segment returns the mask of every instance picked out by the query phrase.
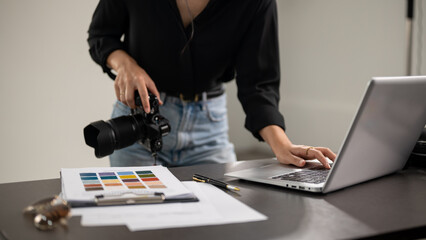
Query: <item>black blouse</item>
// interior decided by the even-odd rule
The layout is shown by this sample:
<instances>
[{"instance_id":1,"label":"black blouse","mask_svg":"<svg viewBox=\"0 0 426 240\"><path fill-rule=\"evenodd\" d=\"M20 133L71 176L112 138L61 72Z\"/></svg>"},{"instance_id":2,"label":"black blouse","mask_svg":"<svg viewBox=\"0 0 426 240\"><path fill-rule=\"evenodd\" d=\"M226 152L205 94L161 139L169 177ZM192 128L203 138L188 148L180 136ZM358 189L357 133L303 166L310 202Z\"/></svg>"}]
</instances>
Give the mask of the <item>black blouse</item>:
<instances>
[{"instance_id":1,"label":"black blouse","mask_svg":"<svg viewBox=\"0 0 426 240\"><path fill-rule=\"evenodd\" d=\"M112 79L116 78L106 64L106 59L112 51L119 49L125 50L148 73L155 83L159 91L170 92L179 92L190 95L207 91L235 78L238 86L238 97L246 114L245 127L261 140L258 131L269 125L278 125L284 129L284 120L278 109L280 76L278 38L278 20L275 0L211 0L206 7L194 20L194 34L192 40L188 43L191 33L191 25L184 28L175 0L100 0L90 25L88 41L90 48L90 55Z\"/></svg>"}]
</instances>

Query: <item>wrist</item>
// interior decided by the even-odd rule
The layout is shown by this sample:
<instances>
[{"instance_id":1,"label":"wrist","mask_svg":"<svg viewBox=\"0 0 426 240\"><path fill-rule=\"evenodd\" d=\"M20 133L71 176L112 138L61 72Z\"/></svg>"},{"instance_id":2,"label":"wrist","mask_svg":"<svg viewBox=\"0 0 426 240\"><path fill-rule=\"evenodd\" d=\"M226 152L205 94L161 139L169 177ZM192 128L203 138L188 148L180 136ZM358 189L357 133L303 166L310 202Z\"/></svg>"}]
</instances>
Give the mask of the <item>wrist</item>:
<instances>
[{"instance_id":1,"label":"wrist","mask_svg":"<svg viewBox=\"0 0 426 240\"><path fill-rule=\"evenodd\" d=\"M136 63L134 59L124 51L122 50L115 50L108 56L107 61L107 66L113 69L117 72L119 72L119 71L127 68L132 65Z\"/></svg>"},{"instance_id":2,"label":"wrist","mask_svg":"<svg viewBox=\"0 0 426 240\"><path fill-rule=\"evenodd\" d=\"M279 155L279 152L284 150L290 148L292 144L290 140L282 128L276 125L270 125L260 130L259 133L261 136L268 144L271 148L275 155Z\"/></svg>"}]
</instances>

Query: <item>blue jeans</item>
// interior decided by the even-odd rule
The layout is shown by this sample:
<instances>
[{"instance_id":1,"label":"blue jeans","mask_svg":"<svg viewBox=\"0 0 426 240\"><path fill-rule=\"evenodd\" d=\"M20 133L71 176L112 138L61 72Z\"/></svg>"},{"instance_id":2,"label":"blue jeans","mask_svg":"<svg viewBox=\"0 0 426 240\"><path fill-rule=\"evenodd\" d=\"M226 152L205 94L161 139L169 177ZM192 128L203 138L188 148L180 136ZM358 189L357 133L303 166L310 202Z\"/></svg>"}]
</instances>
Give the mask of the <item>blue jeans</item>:
<instances>
[{"instance_id":1,"label":"blue jeans","mask_svg":"<svg viewBox=\"0 0 426 240\"><path fill-rule=\"evenodd\" d=\"M163 148L158 154L157 164L169 167L211 163L221 163L236 162L236 157L233 144L229 142L228 133L228 124L226 102L226 94L206 100L205 95L202 101L194 102L183 102L179 98L167 96L162 92L161 97L164 103L160 108L160 114L170 121L171 130L169 134L163 137ZM153 165L154 161L149 150L137 143L128 147L115 151L110 157L110 163L112 167L133 166L144 166ZM130 108L118 101L114 105L112 118L130 114Z\"/></svg>"}]
</instances>

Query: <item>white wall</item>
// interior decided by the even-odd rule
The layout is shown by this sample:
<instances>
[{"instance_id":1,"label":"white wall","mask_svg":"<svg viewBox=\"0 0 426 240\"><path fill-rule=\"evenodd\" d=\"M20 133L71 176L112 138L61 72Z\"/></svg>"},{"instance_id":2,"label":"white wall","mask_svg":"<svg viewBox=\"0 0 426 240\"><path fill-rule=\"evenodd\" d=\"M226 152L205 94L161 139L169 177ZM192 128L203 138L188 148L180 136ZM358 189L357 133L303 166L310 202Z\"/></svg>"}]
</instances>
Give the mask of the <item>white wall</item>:
<instances>
[{"instance_id":1,"label":"white wall","mask_svg":"<svg viewBox=\"0 0 426 240\"><path fill-rule=\"evenodd\" d=\"M0 183L59 177L60 167L71 167L108 166L108 159L95 159L93 150L84 144L83 129L90 122L101 119L108 119L114 99L112 82L89 57L86 34L97 0L75 0L71 1L57 0L0 0L0 77L0 103L1 107L0 132ZM405 67L405 0L352 0L348 1L330 0L279 0L279 9L282 76L283 80L281 89L282 97L281 109L285 116L289 134L294 143L310 145L321 145L328 146L337 151L359 101L366 83L372 76L385 75L403 75ZM236 99L235 82L227 85L229 102L230 134L238 152L255 149L268 152L268 148L264 143L260 144L242 127L244 117L240 106Z\"/></svg>"},{"instance_id":2,"label":"white wall","mask_svg":"<svg viewBox=\"0 0 426 240\"><path fill-rule=\"evenodd\" d=\"M86 41L88 28L93 11L97 3L97 0L75 0L71 1L57 0L1 0L0 9L0 29L1 35L0 54L0 74L1 78L0 101L1 106L0 145L1 156L0 169L0 182L18 181L59 177L60 167L108 166L107 159L99 160L94 157L91 149L85 146L83 135L83 129L89 122L100 119L108 119L113 101L113 88L112 84L90 58Z\"/></svg>"},{"instance_id":3,"label":"white wall","mask_svg":"<svg viewBox=\"0 0 426 240\"><path fill-rule=\"evenodd\" d=\"M280 44L282 81L281 88L281 94L282 98L280 108L286 120L287 132L294 144L326 146L337 152L349 126L360 101L367 82L373 76L405 75L405 1L371 0L342 1L338 0L293 0L279 1ZM256 140L247 136L243 138L233 132L239 131L238 126L240 117L231 113L231 137L234 142L240 141L244 143L240 148L257 148L262 151L269 151L269 147L264 144L256 144ZM231 106L238 109L237 103L232 99Z\"/></svg>"}]
</instances>

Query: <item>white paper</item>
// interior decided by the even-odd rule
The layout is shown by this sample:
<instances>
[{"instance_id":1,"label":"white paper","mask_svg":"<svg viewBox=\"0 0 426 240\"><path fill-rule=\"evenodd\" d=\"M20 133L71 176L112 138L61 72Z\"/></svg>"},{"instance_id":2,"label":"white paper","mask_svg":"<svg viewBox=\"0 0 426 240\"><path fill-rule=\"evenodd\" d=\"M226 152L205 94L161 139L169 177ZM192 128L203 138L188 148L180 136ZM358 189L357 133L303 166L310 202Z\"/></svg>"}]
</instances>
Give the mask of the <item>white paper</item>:
<instances>
[{"instance_id":1,"label":"white paper","mask_svg":"<svg viewBox=\"0 0 426 240\"><path fill-rule=\"evenodd\" d=\"M192 203L172 203L136 205L130 206L104 207L80 208L72 209L72 215L82 215L81 225L86 226L124 225L135 222L142 225L147 229L156 229L171 226L177 222L187 224L193 221L201 220L210 218L214 220L221 217L213 206L200 199L200 202ZM196 196L205 199L204 193L197 191Z\"/></svg>"},{"instance_id":2,"label":"white paper","mask_svg":"<svg viewBox=\"0 0 426 240\"><path fill-rule=\"evenodd\" d=\"M126 193L142 194L146 193L161 192L167 197L191 195L193 194L164 166L150 166L148 167L119 167L97 168L65 168L61 169L62 193L65 200L70 201L94 201L95 196L100 194L107 195L118 195ZM151 188L145 184L139 176L134 172L139 171L151 171L165 187L160 189L156 188ZM142 189L129 189L118 175L117 172L133 172L137 180L147 188ZM97 178L98 184L102 185L103 190L90 191L86 191L84 183L80 175L83 173L95 173ZM113 187L107 187L101 178L100 174L104 172L114 172L117 179L121 184L117 189Z\"/></svg>"},{"instance_id":3,"label":"white paper","mask_svg":"<svg viewBox=\"0 0 426 240\"><path fill-rule=\"evenodd\" d=\"M190 182L183 182L183 184L199 198L200 202L154 204L129 206L105 207L81 208L72 209L72 215L82 215L81 225L86 226L127 225L130 231L134 231L158 229L195 226L212 225L266 220L268 218L235 199L223 191L209 184Z\"/></svg>"}]
</instances>

